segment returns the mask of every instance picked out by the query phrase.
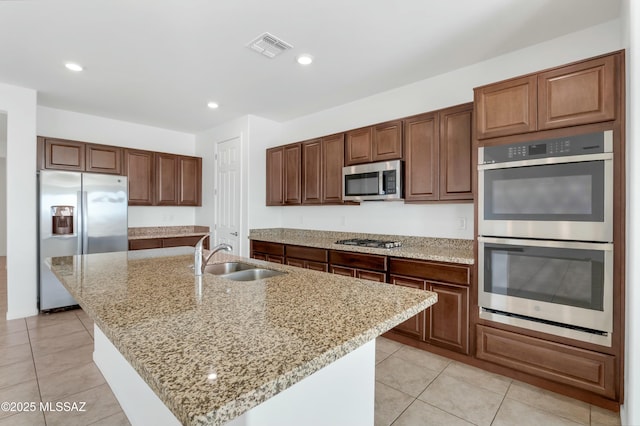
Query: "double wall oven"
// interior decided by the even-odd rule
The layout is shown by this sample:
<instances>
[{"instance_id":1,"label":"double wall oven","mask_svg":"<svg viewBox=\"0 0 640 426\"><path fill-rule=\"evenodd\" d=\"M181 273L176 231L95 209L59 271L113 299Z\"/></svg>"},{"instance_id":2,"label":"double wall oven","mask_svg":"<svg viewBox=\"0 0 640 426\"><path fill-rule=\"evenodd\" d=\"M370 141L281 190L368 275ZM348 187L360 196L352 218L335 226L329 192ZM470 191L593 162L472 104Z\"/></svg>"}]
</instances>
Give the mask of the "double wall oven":
<instances>
[{"instance_id":1,"label":"double wall oven","mask_svg":"<svg viewBox=\"0 0 640 426\"><path fill-rule=\"evenodd\" d=\"M555 139L478 148L478 256L480 317L486 319L607 346L611 346L611 333L613 329L613 131L600 132Z\"/></svg>"}]
</instances>

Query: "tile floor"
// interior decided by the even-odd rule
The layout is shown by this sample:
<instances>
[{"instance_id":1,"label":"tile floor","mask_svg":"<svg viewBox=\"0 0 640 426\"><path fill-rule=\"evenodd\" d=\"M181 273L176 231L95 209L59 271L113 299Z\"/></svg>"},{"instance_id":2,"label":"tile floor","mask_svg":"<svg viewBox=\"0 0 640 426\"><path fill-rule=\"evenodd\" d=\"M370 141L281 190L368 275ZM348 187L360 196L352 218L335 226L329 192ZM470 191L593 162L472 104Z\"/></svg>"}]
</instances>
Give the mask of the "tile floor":
<instances>
[{"instance_id":1,"label":"tile floor","mask_svg":"<svg viewBox=\"0 0 640 426\"><path fill-rule=\"evenodd\" d=\"M496 426L517 425L620 425L618 414L496 375L383 338L378 338L376 353L376 385L375 426L462 425L492 425ZM19 414L0 411L0 425L104 425L113 426L129 424L116 399L92 360L93 340L93 323L82 310L77 310L16 320L6 321L6 274L4 258L0 257L0 401L86 402L85 412L44 412L39 410Z\"/></svg>"}]
</instances>

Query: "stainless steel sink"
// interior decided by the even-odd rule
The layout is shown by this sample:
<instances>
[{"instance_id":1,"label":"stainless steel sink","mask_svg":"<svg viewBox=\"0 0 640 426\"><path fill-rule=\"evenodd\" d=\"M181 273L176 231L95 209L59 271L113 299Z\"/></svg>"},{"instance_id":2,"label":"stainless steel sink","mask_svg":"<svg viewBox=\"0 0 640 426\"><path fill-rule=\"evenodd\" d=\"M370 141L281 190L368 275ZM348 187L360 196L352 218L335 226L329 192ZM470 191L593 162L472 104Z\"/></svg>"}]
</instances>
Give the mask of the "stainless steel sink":
<instances>
[{"instance_id":1,"label":"stainless steel sink","mask_svg":"<svg viewBox=\"0 0 640 426\"><path fill-rule=\"evenodd\" d=\"M240 262L227 262L223 263L210 264L205 267L204 271L216 275L220 275L232 273L234 272L247 270L256 268L256 266Z\"/></svg>"},{"instance_id":2,"label":"stainless steel sink","mask_svg":"<svg viewBox=\"0 0 640 426\"><path fill-rule=\"evenodd\" d=\"M221 277L231 280L236 281L251 281L263 279L285 274L284 272L260 268L254 268L231 273L222 275Z\"/></svg>"}]
</instances>

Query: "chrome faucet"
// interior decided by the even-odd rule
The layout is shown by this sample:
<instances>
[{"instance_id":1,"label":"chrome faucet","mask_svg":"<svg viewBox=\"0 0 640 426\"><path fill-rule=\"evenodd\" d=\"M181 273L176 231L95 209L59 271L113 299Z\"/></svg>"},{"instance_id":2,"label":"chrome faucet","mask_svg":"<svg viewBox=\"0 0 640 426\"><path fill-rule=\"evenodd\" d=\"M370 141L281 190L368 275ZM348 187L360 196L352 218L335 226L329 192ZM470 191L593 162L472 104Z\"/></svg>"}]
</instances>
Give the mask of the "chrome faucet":
<instances>
[{"instance_id":1,"label":"chrome faucet","mask_svg":"<svg viewBox=\"0 0 640 426\"><path fill-rule=\"evenodd\" d=\"M203 243L206 238L210 237L210 233L206 233L197 243L195 247L194 258L194 273L197 277L203 275L204 270L210 259L214 254L221 250L232 251L232 247L228 244L224 243L218 245L212 249L206 258L203 253Z\"/></svg>"}]
</instances>

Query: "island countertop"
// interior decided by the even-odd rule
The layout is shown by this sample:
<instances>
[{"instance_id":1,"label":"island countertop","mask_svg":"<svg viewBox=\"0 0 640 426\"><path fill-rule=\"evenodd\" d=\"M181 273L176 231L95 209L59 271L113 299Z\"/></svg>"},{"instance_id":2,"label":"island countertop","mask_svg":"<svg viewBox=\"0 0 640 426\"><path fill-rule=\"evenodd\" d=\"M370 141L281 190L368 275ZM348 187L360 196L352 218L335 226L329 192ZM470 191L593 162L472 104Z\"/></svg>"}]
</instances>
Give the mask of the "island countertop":
<instances>
[{"instance_id":1,"label":"island countertop","mask_svg":"<svg viewBox=\"0 0 640 426\"><path fill-rule=\"evenodd\" d=\"M96 324L183 425L222 424L240 415L373 339L436 302L435 293L319 272L218 253L209 262L239 261L282 271L286 274L258 281L238 282L209 274L194 278L192 247L58 257L50 259L52 270Z\"/></svg>"}]
</instances>

